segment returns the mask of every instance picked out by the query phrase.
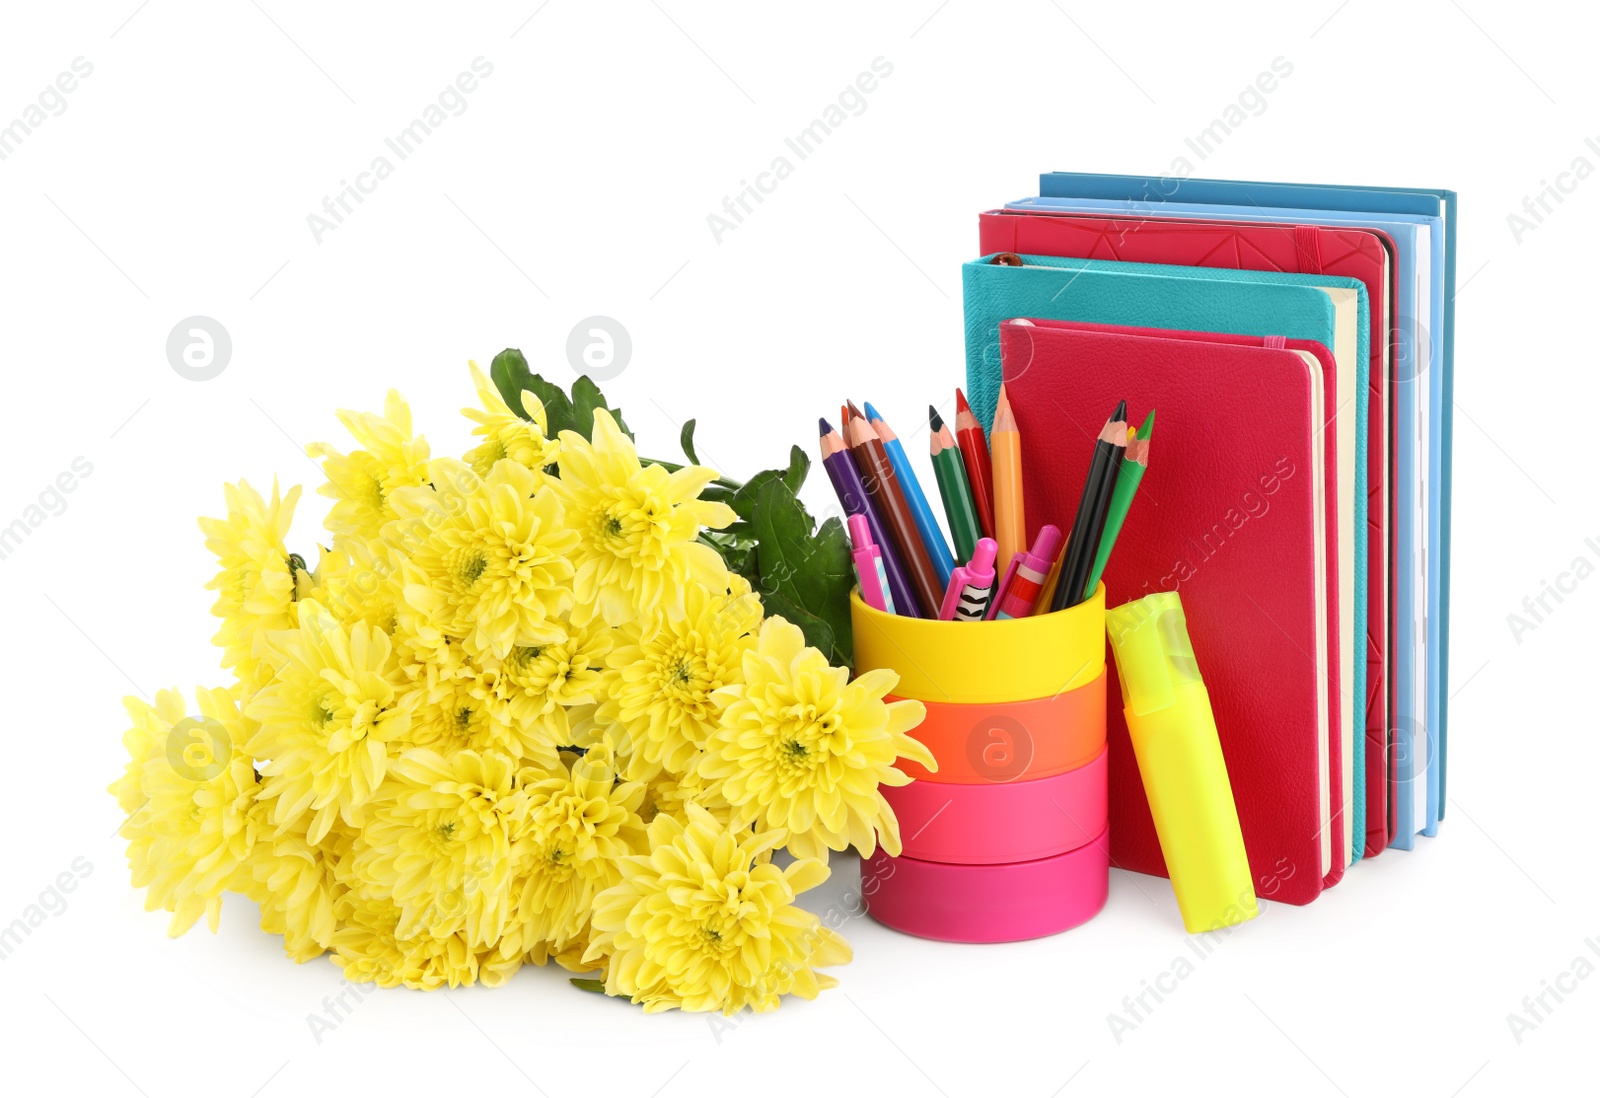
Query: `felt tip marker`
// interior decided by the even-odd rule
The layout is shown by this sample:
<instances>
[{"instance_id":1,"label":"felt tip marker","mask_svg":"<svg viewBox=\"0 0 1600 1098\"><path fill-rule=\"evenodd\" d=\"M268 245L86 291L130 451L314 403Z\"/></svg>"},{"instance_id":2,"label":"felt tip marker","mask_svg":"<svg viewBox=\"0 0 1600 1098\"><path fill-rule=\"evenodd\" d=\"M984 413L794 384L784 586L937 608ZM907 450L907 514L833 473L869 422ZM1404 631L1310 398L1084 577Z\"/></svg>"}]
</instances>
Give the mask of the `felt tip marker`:
<instances>
[{"instance_id":1,"label":"felt tip marker","mask_svg":"<svg viewBox=\"0 0 1600 1098\"><path fill-rule=\"evenodd\" d=\"M1053 558L1060 541L1060 531L1055 525L1046 525L1040 529L1032 548L1017 554L1010 573L1010 578L996 598L997 609L994 613L995 619L1006 620L1029 616L1038 600L1052 566Z\"/></svg>"},{"instance_id":2,"label":"felt tip marker","mask_svg":"<svg viewBox=\"0 0 1600 1098\"><path fill-rule=\"evenodd\" d=\"M978 541L972 560L966 565L955 568L939 614L940 621L983 621L996 576L993 566L998 547L994 539L986 537Z\"/></svg>"},{"instance_id":3,"label":"felt tip marker","mask_svg":"<svg viewBox=\"0 0 1600 1098\"><path fill-rule=\"evenodd\" d=\"M892 614L896 612L881 551L872 539L867 519L862 515L851 515L847 521L853 550L852 554L863 601L874 609Z\"/></svg>"}]
</instances>

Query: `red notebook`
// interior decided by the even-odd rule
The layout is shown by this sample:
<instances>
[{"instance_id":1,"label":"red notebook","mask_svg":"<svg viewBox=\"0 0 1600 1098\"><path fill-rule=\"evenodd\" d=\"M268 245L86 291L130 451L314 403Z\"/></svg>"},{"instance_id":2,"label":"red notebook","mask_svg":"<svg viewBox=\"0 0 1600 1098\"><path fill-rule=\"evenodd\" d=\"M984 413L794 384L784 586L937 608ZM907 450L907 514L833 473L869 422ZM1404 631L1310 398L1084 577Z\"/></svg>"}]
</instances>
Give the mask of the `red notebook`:
<instances>
[{"instance_id":1,"label":"red notebook","mask_svg":"<svg viewBox=\"0 0 1600 1098\"><path fill-rule=\"evenodd\" d=\"M1339 731L1336 498L1334 432L1323 430L1325 404L1333 398L1332 356L1314 342L1014 319L999 326L1003 375L1022 438L1029 539L1044 522L1070 527L1099 426L1120 398L1129 400L1130 422L1157 408L1150 464L1105 573L1108 607L1160 590L1180 591L1199 666L1210 692L1257 891L1263 898L1304 905L1341 878L1345 869L1334 841L1343 799ZM1111 845L1115 865L1164 877L1166 870L1118 700L1114 665L1108 658Z\"/></svg>"},{"instance_id":2,"label":"red notebook","mask_svg":"<svg viewBox=\"0 0 1600 1098\"><path fill-rule=\"evenodd\" d=\"M980 253L1002 252L1248 270L1325 274L1357 278L1366 284L1371 307L1368 457L1368 521L1367 696L1364 751L1367 787L1364 854L1372 856L1386 848L1391 832L1388 729L1394 726L1387 670L1393 627L1389 590L1395 564L1393 539L1395 498L1393 459L1398 422L1387 385L1398 273L1392 240L1383 231L1261 222L1136 217L1112 218L1064 212L992 211L980 215Z\"/></svg>"}]
</instances>

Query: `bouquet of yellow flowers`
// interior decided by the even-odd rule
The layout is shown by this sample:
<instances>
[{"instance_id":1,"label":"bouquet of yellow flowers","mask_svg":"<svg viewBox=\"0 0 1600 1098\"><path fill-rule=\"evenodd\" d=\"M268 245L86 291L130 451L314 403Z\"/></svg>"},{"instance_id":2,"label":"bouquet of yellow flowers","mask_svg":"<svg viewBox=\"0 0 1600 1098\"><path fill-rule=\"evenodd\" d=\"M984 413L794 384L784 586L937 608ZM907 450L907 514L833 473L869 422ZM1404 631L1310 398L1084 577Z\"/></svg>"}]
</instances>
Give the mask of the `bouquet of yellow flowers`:
<instances>
[{"instance_id":1,"label":"bouquet of yellow flowers","mask_svg":"<svg viewBox=\"0 0 1600 1098\"><path fill-rule=\"evenodd\" d=\"M382 414L340 413L359 449L312 448L327 478L329 543L312 563L284 546L299 489L265 498L245 483L226 487L227 515L199 523L221 568L211 582L228 687L197 690L195 713L176 690L127 700L129 766L111 788L123 810L133 882L181 935L203 915L215 931L224 891L247 895L298 963L329 952L351 981L424 988L502 982L529 960L592 975L580 983L658 1010L771 1010L787 992L809 997L837 982L817 969L850 959L846 942L794 900L828 876L828 851L900 851L897 823L878 786L907 783L896 758L934 761L908 733L924 715L920 702L883 700L896 681L890 671L849 678L848 558L837 518L817 529L794 495L809 465L803 455L739 485L696 462L690 422L681 436L688 464L641 461L623 420L586 377L568 393L530 372L519 351L497 355L489 376L471 366L482 407L466 409L480 443L460 459L432 456L401 396L391 391Z\"/></svg>"}]
</instances>

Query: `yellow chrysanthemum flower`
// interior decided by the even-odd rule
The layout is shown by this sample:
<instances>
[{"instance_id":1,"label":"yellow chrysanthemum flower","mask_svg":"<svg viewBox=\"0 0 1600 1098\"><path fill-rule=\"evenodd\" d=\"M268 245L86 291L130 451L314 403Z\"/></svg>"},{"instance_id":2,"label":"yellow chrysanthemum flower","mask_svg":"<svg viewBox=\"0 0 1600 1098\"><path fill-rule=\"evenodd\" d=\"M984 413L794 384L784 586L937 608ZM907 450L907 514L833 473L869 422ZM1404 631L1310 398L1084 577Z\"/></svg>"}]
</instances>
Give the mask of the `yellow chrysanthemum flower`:
<instances>
[{"instance_id":1,"label":"yellow chrysanthemum flower","mask_svg":"<svg viewBox=\"0 0 1600 1098\"><path fill-rule=\"evenodd\" d=\"M782 831L756 835L719 825L705 810L691 804L687 826L668 814L658 815L649 828L650 853L622 859L622 881L596 898L590 954L611 956L606 979L607 994L627 997L651 1012L673 1008L733 1014L747 1006L758 1012L776 1009L781 995L791 993L810 999L838 982L814 969L850 960L849 945L812 913L793 905L796 895L828 878L826 863L802 857L782 870L765 859L783 840Z\"/></svg>"},{"instance_id":2,"label":"yellow chrysanthemum flower","mask_svg":"<svg viewBox=\"0 0 1600 1098\"><path fill-rule=\"evenodd\" d=\"M447 638L459 638L470 653L505 658L517 646L535 646L560 641L566 635L559 619L573 599L567 583L574 571L569 558L578 545L578 535L564 525L560 498L540 486L538 474L513 461L502 461L483 479L459 462L442 458L431 466L432 487L398 492L392 501L400 519L385 532L389 541L407 553L403 598L436 633L435 645ZM420 643L430 641L418 625Z\"/></svg>"},{"instance_id":3,"label":"yellow chrysanthemum flower","mask_svg":"<svg viewBox=\"0 0 1600 1098\"><path fill-rule=\"evenodd\" d=\"M704 752L697 752L688 763L681 778L674 778L664 773L647 783L647 793L640 817L648 824L659 814L671 815L685 826L689 821L688 806L694 804L710 813L719 826L730 827L732 820L732 807L723 796L720 783L709 783L699 774L698 763Z\"/></svg>"},{"instance_id":4,"label":"yellow chrysanthemum flower","mask_svg":"<svg viewBox=\"0 0 1600 1098\"><path fill-rule=\"evenodd\" d=\"M548 941L540 941L527 951L525 959L530 963L543 967L552 961L567 971L580 974L591 974L600 973L602 980L607 961L603 956L588 960L584 959L590 948L589 936L585 934L571 940L562 948L556 949Z\"/></svg>"},{"instance_id":5,"label":"yellow chrysanthemum flower","mask_svg":"<svg viewBox=\"0 0 1600 1098\"><path fill-rule=\"evenodd\" d=\"M335 904L346 888L335 879L333 863L339 849L349 847L349 832L336 822L320 846L306 841L304 820L286 829L272 825L273 801L264 798L251 807L259 835L248 862L241 869L237 890L258 903L262 931L283 936L286 954L298 963L304 963L332 948L337 927Z\"/></svg>"},{"instance_id":6,"label":"yellow chrysanthemum flower","mask_svg":"<svg viewBox=\"0 0 1600 1098\"><path fill-rule=\"evenodd\" d=\"M182 717L168 725L167 718L182 707L181 695L162 693L154 710L131 698L126 704L135 717L137 749L146 752L138 782L145 800L125 822L119 832L129 843L127 854L134 886L147 888L146 909L172 911L169 933L173 938L187 931L202 914L214 932L219 922L222 895L251 854L258 832L251 808L259 788L249 755L241 750L251 731L228 690L197 690L199 717ZM125 807L132 796L127 775L112 787Z\"/></svg>"},{"instance_id":7,"label":"yellow chrysanthemum flower","mask_svg":"<svg viewBox=\"0 0 1600 1098\"><path fill-rule=\"evenodd\" d=\"M608 743L589 748L571 767L529 787L530 804L527 827L521 842L526 878L518 909L525 942L548 941L557 952L585 931L594 895L618 881L618 859L643 848L644 828L637 813L646 790L640 783L617 783L613 756Z\"/></svg>"},{"instance_id":8,"label":"yellow chrysanthemum flower","mask_svg":"<svg viewBox=\"0 0 1600 1098\"><path fill-rule=\"evenodd\" d=\"M533 736L540 745L571 745L569 708L591 706L601 699L614 675L604 668L614 642L614 632L597 619L579 625L566 618L563 637L548 644L517 646L503 660L487 655L482 660L490 707L497 719L516 731L520 742ZM553 765L525 750L528 757L549 770Z\"/></svg>"},{"instance_id":9,"label":"yellow chrysanthemum flower","mask_svg":"<svg viewBox=\"0 0 1600 1098\"><path fill-rule=\"evenodd\" d=\"M333 548L321 547L319 563L313 574L311 588L299 596L314 598L339 620L347 624L362 621L398 640L400 591L399 568L391 558L389 548L381 541L340 535L335 537Z\"/></svg>"},{"instance_id":10,"label":"yellow chrysanthemum flower","mask_svg":"<svg viewBox=\"0 0 1600 1098\"><path fill-rule=\"evenodd\" d=\"M374 983L381 987L402 986L422 990L468 986L481 981L485 986L498 987L521 966L522 956L502 958L494 951L473 950L460 933L437 937L422 935L404 940L394 935L401 913L387 900L364 898L350 892L341 900L338 911L340 927L335 936L334 960L351 983Z\"/></svg>"},{"instance_id":11,"label":"yellow chrysanthemum flower","mask_svg":"<svg viewBox=\"0 0 1600 1098\"><path fill-rule=\"evenodd\" d=\"M525 390L521 393L522 404L532 421L519 416L511 409L475 362L468 362L483 409L463 408L462 413L477 424L472 433L486 440L465 455L464 460L481 477L486 477L499 460L512 460L538 473L556 461L560 448L557 440L545 438L548 424L545 407L534 394Z\"/></svg>"},{"instance_id":12,"label":"yellow chrysanthemum flower","mask_svg":"<svg viewBox=\"0 0 1600 1098\"><path fill-rule=\"evenodd\" d=\"M287 828L310 812L307 841L319 844L337 817L358 828L363 821L359 809L369 801L386 776L392 743L407 734L411 716L411 696L401 694L405 682L387 635L361 621L344 626L313 599L299 602L299 628L266 635L262 646L276 670L276 677L251 700L246 713L261 725L247 747L254 757L267 760L262 767L264 795L275 799L274 823Z\"/></svg>"},{"instance_id":13,"label":"yellow chrysanthemum flower","mask_svg":"<svg viewBox=\"0 0 1600 1098\"><path fill-rule=\"evenodd\" d=\"M581 535L573 554L578 565L573 587L578 610L599 612L608 624L619 625L663 602L677 604L684 584L693 581L716 591L726 586L724 563L716 550L697 540L701 525L721 529L736 517L726 504L699 500L699 494L717 475L714 470L693 465L671 473L658 464L641 467L634 445L604 408L594 412L593 443L572 431L561 432L560 477L552 486L566 504L568 524Z\"/></svg>"},{"instance_id":14,"label":"yellow chrysanthemum flower","mask_svg":"<svg viewBox=\"0 0 1600 1098\"><path fill-rule=\"evenodd\" d=\"M303 575L304 563L289 553L284 543L301 490L297 485L281 498L276 480L270 500L265 500L243 480L236 485L224 485L228 517L198 519L209 551L217 557L221 571L205 586L219 593L211 612L224 621L212 642L224 649L222 667L232 669L242 683L254 687L263 678L254 653L255 640L263 631L293 627L298 575Z\"/></svg>"},{"instance_id":15,"label":"yellow chrysanthemum flower","mask_svg":"<svg viewBox=\"0 0 1600 1098\"><path fill-rule=\"evenodd\" d=\"M123 744L130 757L122 776L107 788L116 797L125 817L132 817L149 799L144 787L145 766L153 757L164 752L173 728L188 717L181 693L175 689L157 691L154 704L133 696L126 696L122 702L132 724L123 734Z\"/></svg>"},{"instance_id":16,"label":"yellow chrysanthemum flower","mask_svg":"<svg viewBox=\"0 0 1600 1098\"><path fill-rule=\"evenodd\" d=\"M340 421L362 448L345 455L328 443L312 443L306 453L321 460L327 480L318 493L336 500L325 521L325 527L334 533L367 539L379 537L384 525L395 516L388 500L400 488L426 484L428 476L429 448L424 438L413 436L411 409L396 390L388 391L383 415L342 410L337 413Z\"/></svg>"},{"instance_id":17,"label":"yellow chrysanthemum flower","mask_svg":"<svg viewBox=\"0 0 1600 1098\"><path fill-rule=\"evenodd\" d=\"M519 721L496 693L500 683L496 675L482 670L457 642L451 642L418 670L418 679L411 689L416 703L405 747L426 747L446 756L465 750L505 754L521 765L531 764L548 771L558 765L557 740L549 733L549 723L535 717Z\"/></svg>"},{"instance_id":18,"label":"yellow chrysanthemum flower","mask_svg":"<svg viewBox=\"0 0 1600 1098\"><path fill-rule=\"evenodd\" d=\"M718 593L692 582L685 590L681 606L663 606L620 629L621 642L608 659L618 681L600 706L599 718L619 725L627 738L627 778L648 781L663 769L681 775L717 725L724 702L719 690L741 680L744 654L753 648L762 617L761 604L742 577L729 575L730 588Z\"/></svg>"},{"instance_id":19,"label":"yellow chrysanthemum flower","mask_svg":"<svg viewBox=\"0 0 1600 1098\"><path fill-rule=\"evenodd\" d=\"M392 774L360 835L366 847L356 858L357 874L389 895L402 912L395 932L405 940L422 934L438 938L461 932L470 948L488 948L498 943L516 897L513 842L521 832L529 811L529 796L523 780L543 777L542 771L520 770L515 760L501 754L459 750L447 758L424 747L407 750L392 766Z\"/></svg>"},{"instance_id":20,"label":"yellow chrysanthemum flower","mask_svg":"<svg viewBox=\"0 0 1600 1098\"><path fill-rule=\"evenodd\" d=\"M720 726L711 736L700 767L703 777L719 782L738 822L787 831L789 848L797 857L826 857L826 849L841 850L852 844L864 856L871 855L879 841L892 856L901 851L897 819L877 787L906 785L911 779L893 766L898 757L911 758L933 771L937 764L926 747L904 733L922 721L926 707L910 699L887 704L881 699L899 681L895 672L879 668L850 681L847 669L830 666L819 650L806 646L802 630L779 617L763 622L756 650L745 655L743 682L723 689L725 708Z\"/></svg>"}]
</instances>

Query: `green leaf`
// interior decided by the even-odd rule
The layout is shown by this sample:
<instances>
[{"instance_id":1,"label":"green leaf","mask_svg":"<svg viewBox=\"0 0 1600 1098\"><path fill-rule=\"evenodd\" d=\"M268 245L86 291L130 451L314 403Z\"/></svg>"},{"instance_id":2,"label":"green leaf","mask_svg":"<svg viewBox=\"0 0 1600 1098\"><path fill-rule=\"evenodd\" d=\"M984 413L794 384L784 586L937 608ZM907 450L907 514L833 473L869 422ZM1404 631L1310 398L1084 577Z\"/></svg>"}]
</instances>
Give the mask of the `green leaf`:
<instances>
[{"instance_id":1,"label":"green leaf","mask_svg":"<svg viewBox=\"0 0 1600 1098\"><path fill-rule=\"evenodd\" d=\"M510 408L522 418L529 418L522 404L522 392L532 392L544 406L547 418L546 436L554 438L563 430L573 430L586 439L592 439L594 410L605 408L629 438L634 438L618 409L610 408L598 386L588 376L580 376L573 384L570 397L560 386L531 371L521 350L508 348L495 356L491 364L490 377Z\"/></svg>"},{"instance_id":2,"label":"green leaf","mask_svg":"<svg viewBox=\"0 0 1600 1098\"><path fill-rule=\"evenodd\" d=\"M594 381L585 375L580 375L573 384L571 404L573 423L570 427L587 439L592 438L594 411L601 408L609 412L621 431L631 439L633 435L625 423L619 410L608 406L605 397Z\"/></svg>"},{"instance_id":3,"label":"green leaf","mask_svg":"<svg viewBox=\"0 0 1600 1098\"><path fill-rule=\"evenodd\" d=\"M806 633L807 642L822 651L831 663L849 666L852 656L848 595L852 582L850 550L844 528L835 517L814 530L814 521L782 477L775 474L757 486L749 519L757 539L756 554L760 581L754 585L771 611L784 614Z\"/></svg>"},{"instance_id":4,"label":"green leaf","mask_svg":"<svg viewBox=\"0 0 1600 1098\"><path fill-rule=\"evenodd\" d=\"M585 991L605 994L605 984L603 980L588 978L575 978L568 979L570 983L575 987Z\"/></svg>"},{"instance_id":5,"label":"green leaf","mask_svg":"<svg viewBox=\"0 0 1600 1098\"><path fill-rule=\"evenodd\" d=\"M519 349L506 348L492 359L489 375L507 405L516 413L522 414L520 395L523 388L523 382L532 376L525 358Z\"/></svg>"},{"instance_id":6,"label":"green leaf","mask_svg":"<svg viewBox=\"0 0 1600 1098\"><path fill-rule=\"evenodd\" d=\"M831 663L840 662L835 657L835 636L831 627L818 616L788 600L783 594L776 592L763 593L763 605L767 616L780 616L802 629L807 643L825 654Z\"/></svg>"},{"instance_id":7,"label":"green leaf","mask_svg":"<svg viewBox=\"0 0 1600 1098\"><path fill-rule=\"evenodd\" d=\"M697 419L692 418L682 425L680 433L680 445L689 462L696 465L700 463L693 446L693 437ZM705 498L704 491L701 498Z\"/></svg>"},{"instance_id":8,"label":"green leaf","mask_svg":"<svg viewBox=\"0 0 1600 1098\"><path fill-rule=\"evenodd\" d=\"M784 470L769 469L758 472L734 493L731 499L727 501L738 517L748 522L752 519L761 490L768 482L782 478L785 474Z\"/></svg>"},{"instance_id":9,"label":"green leaf","mask_svg":"<svg viewBox=\"0 0 1600 1098\"><path fill-rule=\"evenodd\" d=\"M558 422L564 425L572 418L570 401L560 387L531 372L525 358L520 350L509 348L496 355L491 364L490 376L511 410L523 418L529 418L523 406L521 394L525 390L533 392L544 405L550 427L549 437L555 437Z\"/></svg>"},{"instance_id":10,"label":"green leaf","mask_svg":"<svg viewBox=\"0 0 1600 1098\"><path fill-rule=\"evenodd\" d=\"M784 475L784 482L792 493L798 495L810 469L811 459L797 444L791 447L789 468Z\"/></svg>"}]
</instances>

